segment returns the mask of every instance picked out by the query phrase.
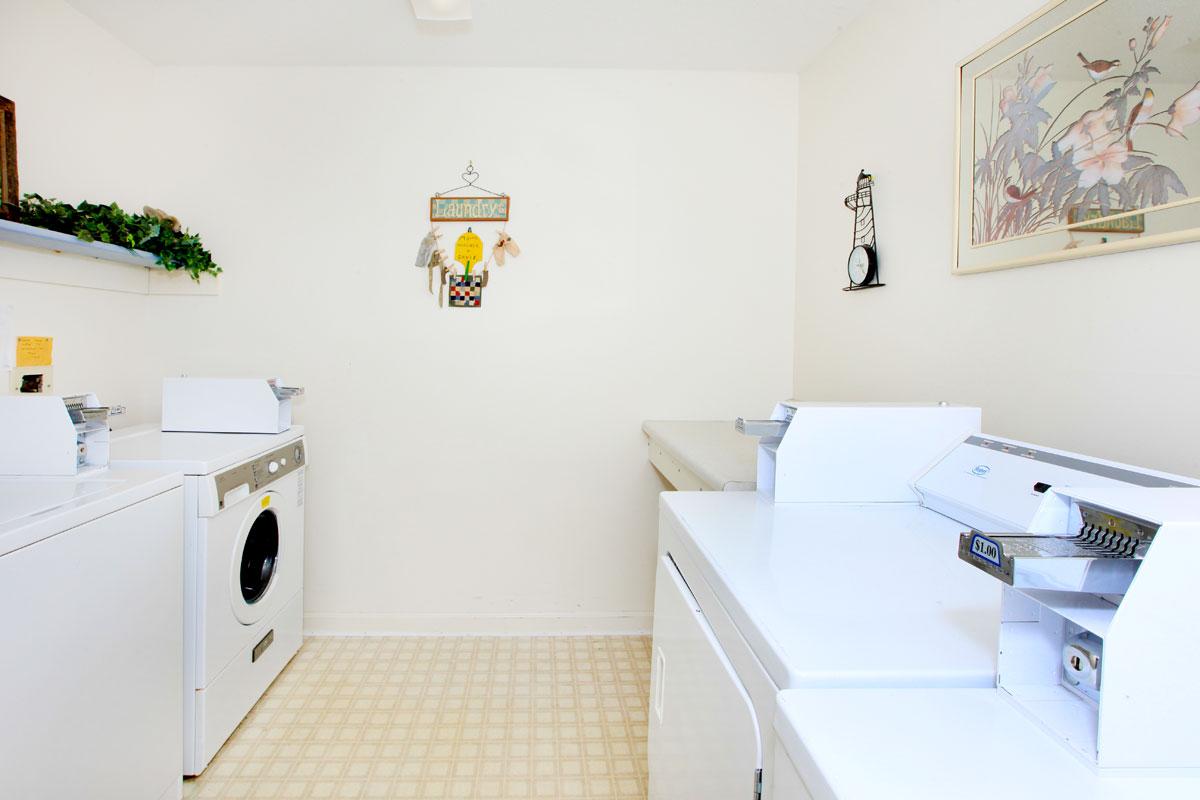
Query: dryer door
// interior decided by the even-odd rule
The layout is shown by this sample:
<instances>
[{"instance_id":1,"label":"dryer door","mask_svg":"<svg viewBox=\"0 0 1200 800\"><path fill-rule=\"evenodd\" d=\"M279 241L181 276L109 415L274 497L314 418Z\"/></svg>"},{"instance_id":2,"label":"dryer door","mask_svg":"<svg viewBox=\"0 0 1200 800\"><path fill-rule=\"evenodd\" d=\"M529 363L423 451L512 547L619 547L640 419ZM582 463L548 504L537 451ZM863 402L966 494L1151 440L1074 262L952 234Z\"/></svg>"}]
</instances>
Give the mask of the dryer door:
<instances>
[{"instance_id":1,"label":"dryer door","mask_svg":"<svg viewBox=\"0 0 1200 800\"><path fill-rule=\"evenodd\" d=\"M234 544L230 578L230 599L234 614L243 625L250 625L259 621L268 611L266 599L271 593L279 575L281 563L281 525L275 492L266 492L258 503L249 504Z\"/></svg>"},{"instance_id":2,"label":"dryer door","mask_svg":"<svg viewBox=\"0 0 1200 800\"><path fill-rule=\"evenodd\" d=\"M248 606L257 603L267 591L275 574L279 553L279 527L278 518L274 510L269 507L260 511L251 524L241 548L239 563L239 586L242 599Z\"/></svg>"},{"instance_id":3,"label":"dryer door","mask_svg":"<svg viewBox=\"0 0 1200 800\"><path fill-rule=\"evenodd\" d=\"M749 800L754 797L762 764L759 728L751 701L688 587L670 557L664 553L657 568L648 752L650 800Z\"/></svg>"}]
</instances>

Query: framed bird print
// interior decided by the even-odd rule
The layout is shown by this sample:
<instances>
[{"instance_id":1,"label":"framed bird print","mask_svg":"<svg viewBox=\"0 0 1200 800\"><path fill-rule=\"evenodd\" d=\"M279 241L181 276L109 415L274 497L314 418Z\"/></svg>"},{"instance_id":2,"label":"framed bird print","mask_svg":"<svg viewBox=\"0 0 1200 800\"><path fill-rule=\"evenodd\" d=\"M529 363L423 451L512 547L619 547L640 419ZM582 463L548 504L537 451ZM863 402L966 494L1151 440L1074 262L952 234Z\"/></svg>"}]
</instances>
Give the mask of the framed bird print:
<instances>
[{"instance_id":1,"label":"framed bird print","mask_svg":"<svg viewBox=\"0 0 1200 800\"><path fill-rule=\"evenodd\" d=\"M1200 240L1200 4L1193 0L1056 0L959 65L954 273L971 273Z\"/></svg>"}]
</instances>

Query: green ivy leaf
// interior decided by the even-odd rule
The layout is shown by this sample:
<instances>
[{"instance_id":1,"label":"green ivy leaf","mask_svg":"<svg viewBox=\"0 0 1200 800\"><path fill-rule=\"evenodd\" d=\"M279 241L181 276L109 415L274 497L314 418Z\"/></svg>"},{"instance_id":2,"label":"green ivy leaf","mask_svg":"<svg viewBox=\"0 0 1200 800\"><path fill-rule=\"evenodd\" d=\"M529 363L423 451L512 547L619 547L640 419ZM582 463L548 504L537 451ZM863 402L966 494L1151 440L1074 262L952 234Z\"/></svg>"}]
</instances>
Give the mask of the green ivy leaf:
<instances>
[{"instance_id":1,"label":"green ivy leaf","mask_svg":"<svg viewBox=\"0 0 1200 800\"><path fill-rule=\"evenodd\" d=\"M202 274L219 275L223 270L213 262L211 253L203 247L199 236L185 232L181 234L162 225L159 220L140 214L127 214L115 203L100 206L83 200L76 206L30 192L22 198L20 205L20 221L25 224L76 236L82 241L123 242L131 249L142 249L156 256L159 263L168 270L184 269L198 282Z\"/></svg>"}]
</instances>

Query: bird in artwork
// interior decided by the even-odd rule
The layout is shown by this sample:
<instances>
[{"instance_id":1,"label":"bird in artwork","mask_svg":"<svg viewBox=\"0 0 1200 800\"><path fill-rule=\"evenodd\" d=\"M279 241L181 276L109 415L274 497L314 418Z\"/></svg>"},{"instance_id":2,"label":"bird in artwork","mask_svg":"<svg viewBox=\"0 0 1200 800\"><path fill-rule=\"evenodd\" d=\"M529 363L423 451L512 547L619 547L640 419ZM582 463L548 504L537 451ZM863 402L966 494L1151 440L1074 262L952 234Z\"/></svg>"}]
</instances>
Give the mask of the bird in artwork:
<instances>
[{"instance_id":1,"label":"bird in artwork","mask_svg":"<svg viewBox=\"0 0 1200 800\"><path fill-rule=\"evenodd\" d=\"M1083 65L1084 69L1094 81L1100 81L1112 73L1121 63L1120 59L1108 60L1099 60L1089 61L1082 52L1078 52L1077 55Z\"/></svg>"},{"instance_id":2,"label":"bird in artwork","mask_svg":"<svg viewBox=\"0 0 1200 800\"><path fill-rule=\"evenodd\" d=\"M1016 185L1010 184L1005 188L1006 201L1014 204L1019 203L1023 203L1029 200L1036 192L1036 188L1031 188L1023 193Z\"/></svg>"},{"instance_id":3,"label":"bird in artwork","mask_svg":"<svg viewBox=\"0 0 1200 800\"><path fill-rule=\"evenodd\" d=\"M1132 137L1137 128L1149 122L1152 116L1155 95L1152 89L1147 88L1144 93L1142 99L1135 105L1130 114L1125 133L1127 151L1133 151Z\"/></svg>"}]
</instances>

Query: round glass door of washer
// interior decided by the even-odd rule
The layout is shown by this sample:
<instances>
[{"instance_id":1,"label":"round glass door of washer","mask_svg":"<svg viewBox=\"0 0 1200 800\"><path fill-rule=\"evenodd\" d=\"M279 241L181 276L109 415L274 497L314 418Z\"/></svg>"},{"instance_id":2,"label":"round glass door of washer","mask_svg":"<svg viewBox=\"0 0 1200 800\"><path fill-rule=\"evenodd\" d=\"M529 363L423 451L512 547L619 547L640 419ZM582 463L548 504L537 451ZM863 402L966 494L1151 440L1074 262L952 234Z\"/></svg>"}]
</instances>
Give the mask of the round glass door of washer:
<instances>
[{"instance_id":1,"label":"round glass door of washer","mask_svg":"<svg viewBox=\"0 0 1200 800\"><path fill-rule=\"evenodd\" d=\"M259 509L243 523L241 534L236 541L231 586L231 601L235 615L244 624L252 624L261 619L266 609L260 606L271 590L274 580L279 572L281 539L279 518L274 509L268 505Z\"/></svg>"}]
</instances>

